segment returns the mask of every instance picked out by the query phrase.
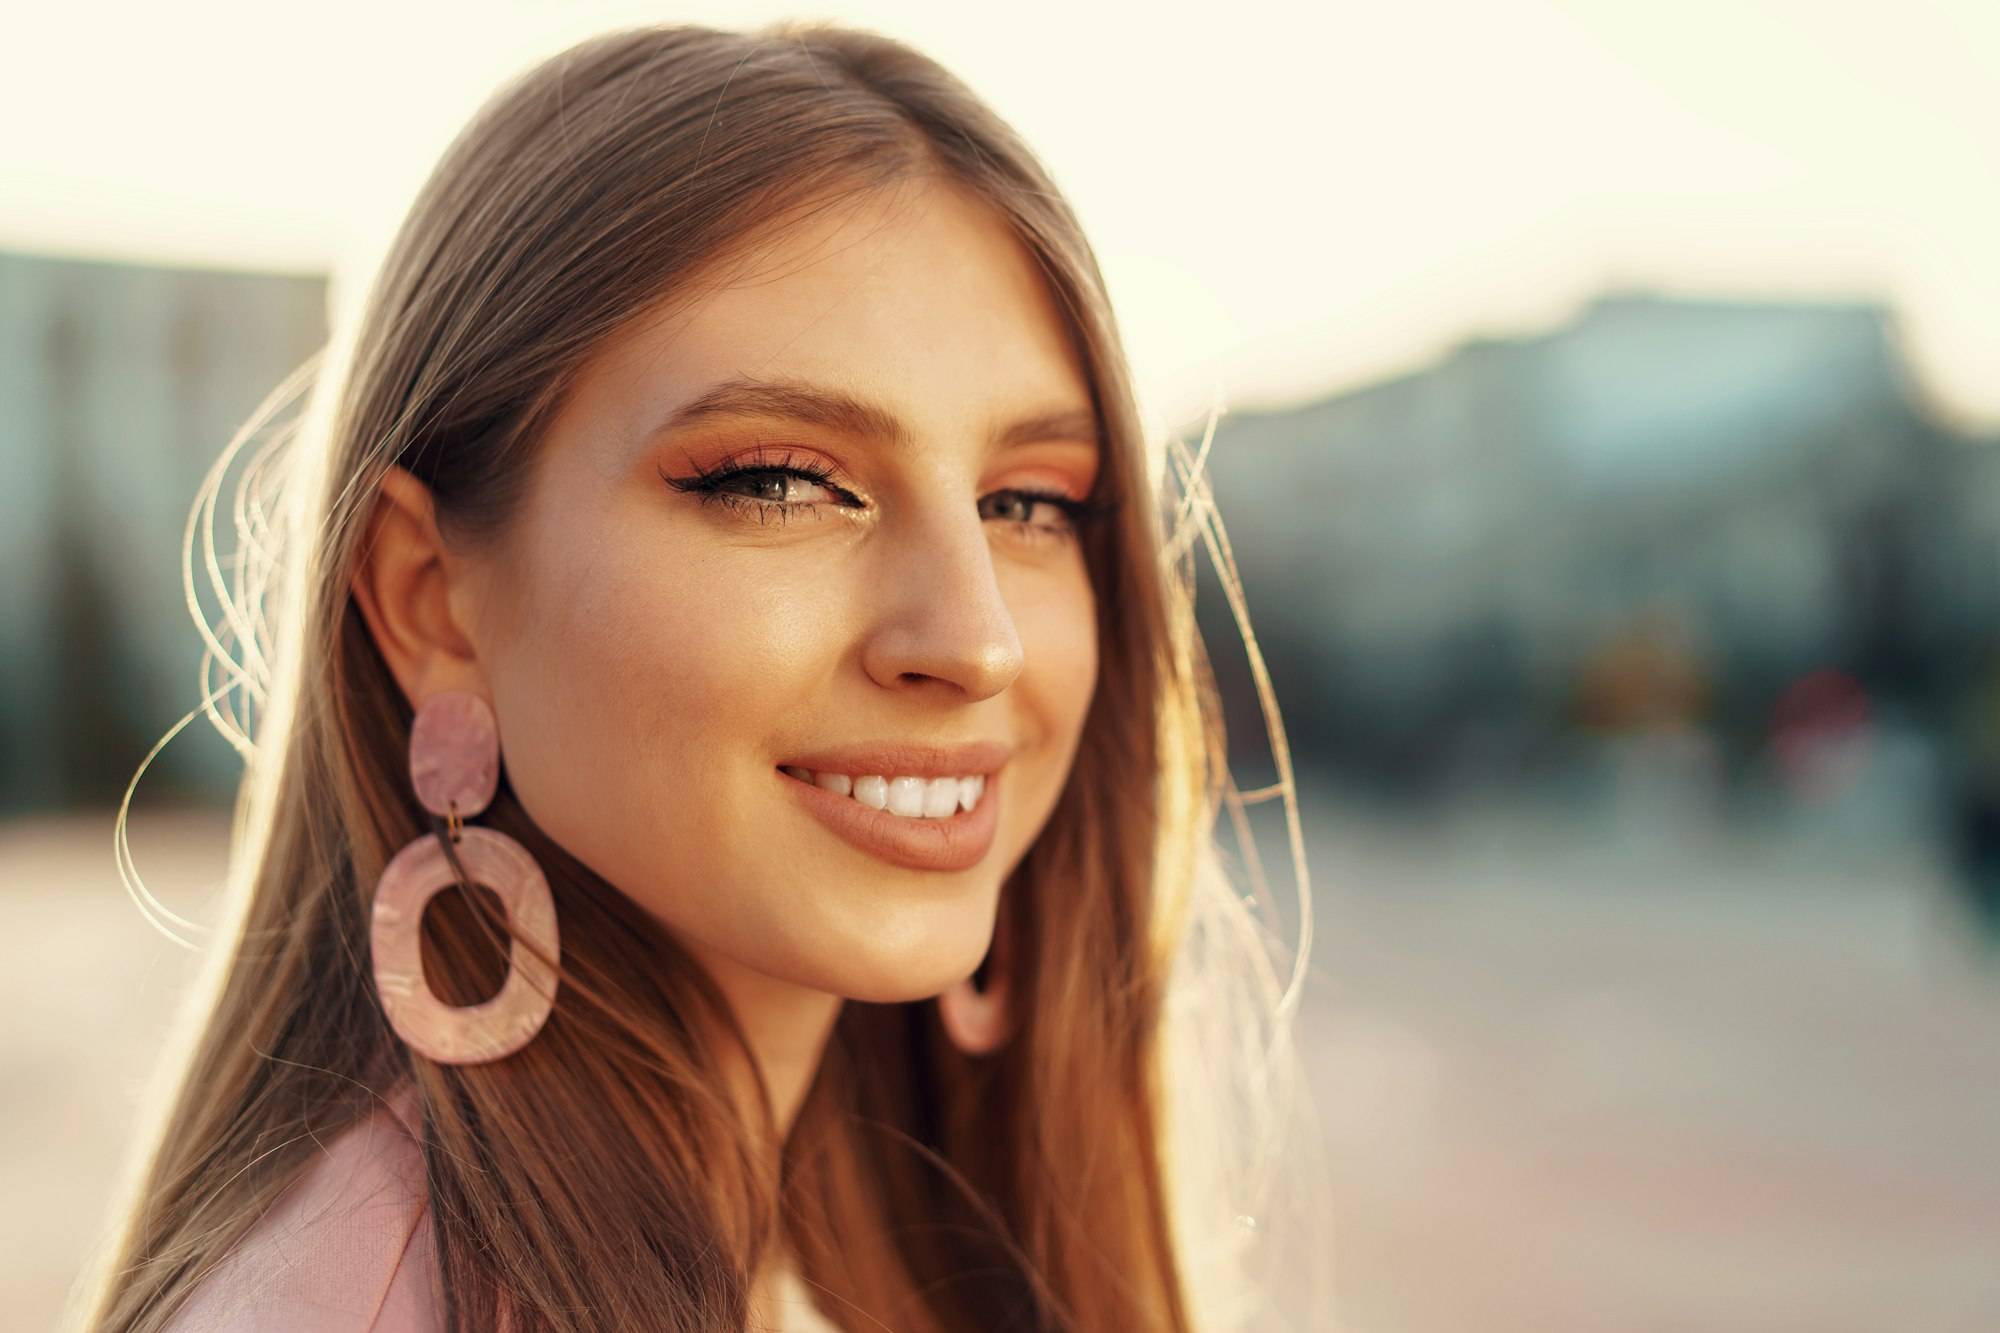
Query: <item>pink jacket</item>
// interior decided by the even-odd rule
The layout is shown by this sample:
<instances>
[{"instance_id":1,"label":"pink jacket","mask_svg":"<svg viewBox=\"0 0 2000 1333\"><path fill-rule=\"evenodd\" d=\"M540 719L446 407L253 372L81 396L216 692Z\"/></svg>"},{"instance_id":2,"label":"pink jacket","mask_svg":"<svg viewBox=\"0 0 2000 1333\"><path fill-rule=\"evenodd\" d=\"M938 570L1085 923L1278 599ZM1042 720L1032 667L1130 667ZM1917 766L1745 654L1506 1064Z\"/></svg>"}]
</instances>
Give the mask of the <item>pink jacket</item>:
<instances>
[{"instance_id":1,"label":"pink jacket","mask_svg":"<svg viewBox=\"0 0 2000 1333\"><path fill-rule=\"evenodd\" d=\"M401 1083L385 1097L386 1104L327 1144L318 1159L198 1287L166 1333L441 1333L443 1322L414 1087ZM781 1333L840 1333L814 1306L803 1281L791 1267L779 1267L774 1283Z\"/></svg>"},{"instance_id":2,"label":"pink jacket","mask_svg":"<svg viewBox=\"0 0 2000 1333\"><path fill-rule=\"evenodd\" d=\"M424 1161L416 1129L414 1089L404 1083L388 1094L388 1103L326 1145L318 1161L280 1198L236 1249L204 1279L169 1327L169 1333L236 1333L280 1329L293 1333L439 1333L443 1326L430 1231Z\"/></svg>"}]
</instances>

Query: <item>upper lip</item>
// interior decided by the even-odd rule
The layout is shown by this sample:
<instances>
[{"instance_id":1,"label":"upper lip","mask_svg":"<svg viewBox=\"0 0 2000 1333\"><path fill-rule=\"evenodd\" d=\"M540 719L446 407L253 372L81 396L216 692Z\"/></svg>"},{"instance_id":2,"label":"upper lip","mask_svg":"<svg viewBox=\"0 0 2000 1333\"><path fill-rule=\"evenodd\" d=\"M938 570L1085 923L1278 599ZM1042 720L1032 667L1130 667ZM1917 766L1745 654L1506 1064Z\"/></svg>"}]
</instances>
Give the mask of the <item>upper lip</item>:
<instances>
[{"instance_id":1,"label":"upper lip","mask_svg":"<svg viewBox=\"0 0 2000 1333\"><path fill-rule=\"evenodd\" d=\"M916 743L867 745L820 750L794 756L781 766L858 776L911 776L927 778L989 774L1002 767L1014 751L1010 744L989 741L950 745Z\"/></svg>"}]
</instances>

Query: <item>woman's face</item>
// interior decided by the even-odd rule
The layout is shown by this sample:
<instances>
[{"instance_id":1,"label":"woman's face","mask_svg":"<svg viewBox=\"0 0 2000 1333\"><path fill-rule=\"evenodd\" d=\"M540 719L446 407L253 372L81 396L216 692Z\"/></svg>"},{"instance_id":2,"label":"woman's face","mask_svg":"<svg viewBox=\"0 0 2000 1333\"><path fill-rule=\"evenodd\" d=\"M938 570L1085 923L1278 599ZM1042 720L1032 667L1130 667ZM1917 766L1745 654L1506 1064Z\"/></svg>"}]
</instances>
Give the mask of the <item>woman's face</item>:
<instances>
[{"instance_id":1,"label":"woman's face","mask_svg":"<svg viewBox=\"0 0 2000 1333\"><path fill-rule=\"evenodd\" d=\"M1069 771L1098 671L1093 594L1081 548L1063 508L1018 490L1086 498L1100 463L1089 386L1035 262L994 215L950 186L925 182L817 217L762 245L731 282L630 329L594 358L542 443L518 526L477 564L472 639L499 721L505 770L520 801L545 832L657 918L719 977L741 972L880 1003L932 996L971 972L987 949L1002 884L1046 822ZM782 771L814 760L849 778L985 773L991 843L980 853L980 810L955 817L974 837L887 810L859 809L859 826L908 832L920 851L869 850L836 830L857 798ZM977 743L995 747L991 762L922 752ZM915 746L903 757L842 752Z\"/></svg>"}]
</instances>

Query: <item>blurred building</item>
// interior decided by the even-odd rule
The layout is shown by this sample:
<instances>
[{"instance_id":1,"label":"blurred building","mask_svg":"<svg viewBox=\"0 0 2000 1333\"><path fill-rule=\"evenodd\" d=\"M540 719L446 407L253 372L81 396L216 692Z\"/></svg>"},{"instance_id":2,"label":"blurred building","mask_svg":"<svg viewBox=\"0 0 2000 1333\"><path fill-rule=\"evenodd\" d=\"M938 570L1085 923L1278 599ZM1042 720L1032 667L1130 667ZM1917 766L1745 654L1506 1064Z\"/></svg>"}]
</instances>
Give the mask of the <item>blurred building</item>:
<instances>
[{"instance_id":1,"label":"blurred building","mask_svg":"<svg viewBox=\"0 0 2000 1333\"><path fill-rule=\"evenodd\" d=\"M1296 749L1356 783L1421 793L1445 784L1557 779L1578 754L1577 741L1618 716L1646 715L1628 696L1658 684L1677 721L1711 730L1735 763L1758 752L1776 699L1806 673L1835 668L1920 724L1940 727L1952 696L2000 662L2000 447L1934 426L1913 404L1887 311L1871 305L1749 303L1619 295L1600 299L1570 325L1539 337L1471 340L1435 366L1291 411L1231 415L1219 424L1209 471ZM1210 644L1234 638L1219 588L1199 594ZM1242 670L1222 662L1225 691L1242 699Z\"/></svg>"},{"instance_id":2,"label":"blurred building","mask_svg":"<svg viewBox=\"0 0 2000 1333\"><path fill-rule=\"evenodd\" d=\"M0 568L0 811L115 803L150 746L196 701L200 642L185 603L177 557L189 508L207 469L264 396L326 341L326 286L322 277L174 269L0 253ZM146 774L145 796L212 798L233 788L241 761L204 725L183 733Z\"/></svg>"}]
</instances>

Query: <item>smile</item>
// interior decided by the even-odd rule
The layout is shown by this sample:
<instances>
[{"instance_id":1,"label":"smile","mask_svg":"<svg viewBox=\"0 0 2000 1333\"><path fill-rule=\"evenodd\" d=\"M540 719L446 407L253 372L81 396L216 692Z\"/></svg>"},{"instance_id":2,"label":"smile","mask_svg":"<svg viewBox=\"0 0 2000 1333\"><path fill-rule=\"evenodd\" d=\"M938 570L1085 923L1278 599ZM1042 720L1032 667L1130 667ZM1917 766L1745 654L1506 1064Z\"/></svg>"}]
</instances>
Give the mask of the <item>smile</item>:
<instances>
[{"instance_id":1,"label":"smile","mask_svg":"<svg viewBox=\"0 0 2000 1333\"><path fill-rule=\"evenodd\" d=\"M1000 774L929 778L876 775L847 776L787 766L778 770L781 780L823 825L854 847L887 862L907 868L936 871L963 871L983 860L995 837L1000 796Z\"/></svg>"},{"instance_id":2,"label":"smile","mask_svg":"<svg viewBox=\"0 0 2000 1333\"><path fill-rule=\"evenodd\" d=\"M856 777L841 773L813 771L795 766L782 766L781 771L840 796L847 796L874 810L884 810L901 817L939 819L976 809L986 784L984 775L929 778L913 776L863 775Z\"/></svg>"}]
</instances>

